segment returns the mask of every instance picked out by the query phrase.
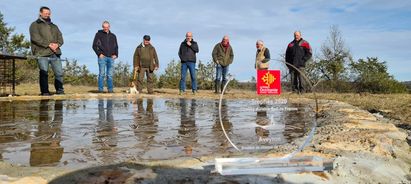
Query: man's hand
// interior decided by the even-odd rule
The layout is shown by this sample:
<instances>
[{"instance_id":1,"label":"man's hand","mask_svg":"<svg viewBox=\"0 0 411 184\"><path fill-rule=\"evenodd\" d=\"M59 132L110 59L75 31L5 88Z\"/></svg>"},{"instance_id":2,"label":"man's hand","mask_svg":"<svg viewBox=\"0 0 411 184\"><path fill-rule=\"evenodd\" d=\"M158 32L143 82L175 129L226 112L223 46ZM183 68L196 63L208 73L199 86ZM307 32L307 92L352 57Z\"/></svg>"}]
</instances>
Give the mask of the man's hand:
<instances>
[{"instance_id":1,"label":"man's hand","mask_svg":"<svg viewBox=\"0 0 411 184\"><path fill-rule=\"evenodd\" d=\"M214 62L218 65L220 65L219 61L217 60Z\"/></svg>"},{"instance_id":2,"label":"man's hand","mask_svg":"<svg viewBox=\"0 0 411 184\"><path fill-rule=\"evenodd\" d=\"M159 68L156 66L154 69L154 71L158 70Z\"/></svg>"},{"instance_id":3,"label":"man's hand","mask_svg":"<svg viewBox=\"0 0 411 184\"><path fill-rule=\"evenodd\" d=\"M99 58L104 58L105 57L102 53L101 55L100 53Z\"/></svg>"},{"instance_id":4,"label":"man's hand","mask_svg":"<svg viewBox=\"0 0 411 184\"><path fill-rule=\"evenodd\" d=\"M111 59L116 59L118 57L115 55L110 56L113 58Z\"/></svg>"},{"instance_id":5,"label":"man's hand","mask_svg":"<svg viewBox=\"0 0 411 184\"><path fill-rule=\"evenodd\" d=\"M139 71L139 66L135 66L137 67L134 67L134 71Z\"/></svg>"},{"instance_id":6,"label":"man's hand","mask_svg":"<svg viewBox=\"0 0 411 184\"><path fill-rule=\"evenodd\" d=\"M50 42L49 47L53 52L56 52L59 47L60 46L56 43L51 43Z\"/></svg>"},{"instance_id":7,"label":"man's hand","mask_svg":"<svg viewBox=\"0 0 411 184\"><path fill-rule=\"evenodd\" d=\"M192 45L190 41L187 41L187 45L190 46Z\"/></svg>"}]
</instances>

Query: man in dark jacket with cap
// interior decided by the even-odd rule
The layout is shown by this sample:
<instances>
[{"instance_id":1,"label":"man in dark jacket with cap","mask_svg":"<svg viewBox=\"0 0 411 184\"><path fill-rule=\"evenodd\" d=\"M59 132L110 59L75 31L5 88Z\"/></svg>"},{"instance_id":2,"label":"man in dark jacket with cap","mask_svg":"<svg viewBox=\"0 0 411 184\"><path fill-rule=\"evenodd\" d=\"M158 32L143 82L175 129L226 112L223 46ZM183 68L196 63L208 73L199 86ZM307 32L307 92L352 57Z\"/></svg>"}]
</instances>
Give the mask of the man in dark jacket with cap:
<instances>
[{"instance_id":1,"label":"man in dark jacket with cap","mask_svg":"<svg viewBox=\"0 0 411 184\"><path fill-rule=\"evenodd\" d=\"M147 86L148 94L153 94L154 78L154 74L153 72L159 68L159 61L157 56L156 49L151 45L150 41L151 39L149 35L145 35L143 38L143 43L139 44L135 51L133 61L134 68L134 72L138 72L137 86L137 90L142 94L142 90L144 77L145 73L147 77Z\"/></svg>"},{"instance_id":2,"label":"man in dark jacket with cap","mask_svg":"<svg viewBox=\"0 0 411 184\"><path fill-rule=\"evenodd\" d=\"M56 94L64 94L63 81L63 74L62 63L60 57L62 53L60 48L63 44L63 39L62 34L59 29L55 24L51 22L51 17L50 19L51 12L48 7L40 7L40 15L38 19L31 24L30 28L30 32L31 48L33 55L38 56L38 65L40 70L39 75L39 81L41 93L42 96L50 96L48 84L48 69L50 64L54 74L55 78L54 85L56 90Z\"/></svg>"},{"instance_id":3,"label":"man in dark jacket with cap","mask_svg":"<svg viewBox=\"0 0 411 184\"><path fill-rule=\"evenodd\" d=\"M181 43L178 54L181 61L181 78L179 86L180 90L180 95L184 93L185 91L186 84L186 80L187 68L190 72L191 82L192 89L192 93L195 94L197 91L196 73L195 69L196 61L196 53L200 52L199 51L198 43L193 40L193 36L191 32L187 32L186 35L186 39Z\"/></svg>"},{"instance_id":4,"label":"man in dark jacket with cap","mask_svg":"<svg viewBox=\"0 0 411 184\"><path fill-rule=\"evenodd\" d=\"M110 31L110 24L108 21L104 21L102 24L103 29L98 31L95 35L92 47L96 54L98 58L99 71L98 80L98 90L101 94L103 92L104 84L104 77L107 81L107 88L109 93L113 93L113 77L114 61L118 56L118 46L117 42L116 35Z\"/></svg>"},{"instance_id":5,"label":"man in dark jacket with cap","mask_svg":"<svg viewBox=\"0 0 411 184\"><path fill-rule=\"evenodd\" d=\"M231 64L232 64L234 56L232 47L231 46L229 42L229 38L228 36L224 36L221 42L216 44L213 50L212 55L213 60L216 65L216 70L215 89L215 93L219 93L223 91L223 88L227 81L226 77L228 73L230 63ZM222 82L221 80L222 77Z\"/></svg>"},{"instance_id":6,"label":"man in dark jacket with cap","mask_svg":"<svg viewBox=\"0 0 411 184\"><path fill-rule=\"evenodd\" d=\"M303 80L301 76L301 73L305 71L304 70L306 63L312 56L312 51L310 46L308 42L301 37L301 32L297 31L295 32L294 33L294 40L288 44L287 51L286 49L285 59L291 75L292 89L294 92L298 92L299 93L304 92Z\"/></svg>"}]
</instances>

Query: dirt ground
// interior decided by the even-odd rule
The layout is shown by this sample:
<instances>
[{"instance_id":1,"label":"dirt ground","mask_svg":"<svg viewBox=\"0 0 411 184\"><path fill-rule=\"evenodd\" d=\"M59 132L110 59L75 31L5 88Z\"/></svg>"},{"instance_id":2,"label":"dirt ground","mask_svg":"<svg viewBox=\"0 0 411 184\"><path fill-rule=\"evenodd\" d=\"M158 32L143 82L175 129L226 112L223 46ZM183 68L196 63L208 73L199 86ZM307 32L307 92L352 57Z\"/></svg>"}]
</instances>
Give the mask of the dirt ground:
<instances>
[{"instance_id":1,"label":"dirt ground","mask_svg":"<svg viewBox=\"0 0 411 184\"><path fill-rule=\"evenodd\" d=\"M407 139L410 135L411 113L411 95L405 94L376 95L372 94L316 94L319 101L319 114L317 130L312 142L300 155L315 155L334 160L334 170L317 173L308 172L287 174L271 175L222 176L213 172L214 157L186 158L174 160L146 162L128 161L114 165L78 168L26 167L0 162L0 183L113 183L391 183L411 183L411 148ZM106 97L128 97L133 98L137 96L148 97L179 98L219 98L219 95L214 94L210 91L200 91L195 96L189 93L179 96L177 90L169 89L156 89L154 95L143 94L137 95L130 95L126 93L127 88L116 89L116 94L96 94L93 87L65 86L67 95L47 97L38 97L38 87L34 85L19 85L17 91L18 97L4 97L0 100L29 100L47 98L63 99L70 98L81 98L79 99ZM242 99L265 98L250 91L230 90L224 98ZM313 104L314 93L300 95L288 93L283 93L280 98L295 99L302 99L308 103ZM280 155L294 149L295 145L279 146L270 153L258 156L271 157ZM250 156L239 154L235 156ZM303 139L297 141L302 142Z\"/></svg>"}]
</instances>

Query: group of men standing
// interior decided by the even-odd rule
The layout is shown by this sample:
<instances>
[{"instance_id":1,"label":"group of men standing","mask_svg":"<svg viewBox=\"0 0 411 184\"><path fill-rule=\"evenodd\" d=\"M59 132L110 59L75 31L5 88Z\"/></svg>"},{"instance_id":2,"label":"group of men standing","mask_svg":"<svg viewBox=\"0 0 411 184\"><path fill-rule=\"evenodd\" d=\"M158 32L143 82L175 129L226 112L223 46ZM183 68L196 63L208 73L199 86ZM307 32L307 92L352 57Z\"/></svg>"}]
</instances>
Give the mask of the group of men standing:
<instances>
[{"instance_id":1,"label":"group of men standing","mask_svg":"<svg viewBox=\"0 0 411 184\"><path fill-rule=\"evenodd\" d=\"M62 64L60 59L63 42L62 34L57 26L51 20L51 10L47 7L41 7L39 18L31 24L30 29L31 48L33 55L38 57L40 91L42 96L50 96L51 94L48 88L48 69L50 64L55 76L54 86L56 90L56 94L64 94ZM99 72L98 79L98 92L104 92L104 80L106 80L107 86L107 90L110 94L114 92L113 79L114 60L118 57L118 45L116 35L110 31L110 24L107 20L102 23L102 29L95 34L92 47L98 59ZM159 60L155 48L151 44L149 35L144 35L142 43L138 45L135 50L133 59L134 73L138 75L137 81L137 90L141 93L145 74L147 78L147 90L149 94L153 94L154 80L153 82L154 71L158 70L159 66ZM294 34L294 40L288 44L285 56L286 64L289 69L292 80L292 90L296 92L304 92L302 74L306 63L312 56L312 52L309 43L301 38L301 32L297 31ZM181 78L179 84L179 94L184 94L186 89L186 81L187 69L190 73L191 83L191 89L193 94L197 94L196 65L196 55L199 51L198 43L194 41L192 32L186 32L186 37L181 43L178 53L181 63ZM215 45L212 54L213 61L216 67L216 75L214 83L215 93L221 93L227 81L227 76L229 69L229 65L233 64L234 54L228 36L224 36L221 41ZM263 40L259 40L255 43L257 49L255 63L255 70L269 70L270 53L269 49L265 47Z\"/></svg>"}]
</instances>

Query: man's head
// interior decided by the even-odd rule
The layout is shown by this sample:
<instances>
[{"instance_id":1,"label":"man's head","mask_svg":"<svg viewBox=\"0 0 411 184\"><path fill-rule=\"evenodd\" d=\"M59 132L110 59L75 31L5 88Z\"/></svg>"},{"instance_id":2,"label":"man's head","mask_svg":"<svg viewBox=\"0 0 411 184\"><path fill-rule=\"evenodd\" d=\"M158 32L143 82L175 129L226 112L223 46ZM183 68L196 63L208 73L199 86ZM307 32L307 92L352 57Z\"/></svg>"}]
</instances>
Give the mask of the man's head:
<instances>
[{"instance_id":1,"label":"man's head","mask_svg":"<svg viewBox=\"0 0 411 184\"><path fill-rule=\"evenodd\" d=\"M110 23L108 21L104 21L102 24L103 31L108 33L110 30Z\"/></svg>"},{"instance_id":2,"label":"man's head","mask_svg":"<svg viewBox=\"0 0 411 184\"><path fill-rule=\"evenodd\" d=\"M144 35L143 37L143 41L144 45L149 45L150 43L151 37L148 35Z\"/></svg>"},{"instance_id":3,"label":"man's head","mask_svg":"<svg viewBox=\"0 0 411 184\"><path fill-rule=\"evenodd\" d=\"M186 41L192 41L193 36L192 33L193 32L187 32L186 35Z\"/></svg>"},{"instance_id":4,"label":"man's head","mask_svg":"<svg viewBox=\"0 0 411 184\"><path fill-rule=\"evenodd\" d=\"M229 42L229 38L226 34L222 39L222 43L223 45L227 45Z\"/></svg>"},{"instance_id":5,"label":"man's head","mask_svg":"<svg viewBox=\"0 0 411 184\"><path fill-rule=\"evenodd\" d=\"M50 19L51 13L50 9L48 7L44 6L40 8L40 17L45 20L46 20Z\"/></svg>"},{"instance_id":6,"label":"man's head","mask_svg":"<svg viewBox=\"0 0 411 184\"><path fill-rule=\"evenodd\" d=\"M261 40L257 40L256 44L256 48L258 49L262 49L264 46L264 42Z\"/></svg>"},{"instance_id":7,"label":"man's head","mask_svg":"<svg viewBox=\"0 0 411 184\"><path fill-rule=\"evenodd\" d=\"M297 42L298 41L301 39L301 32L299 31L295 31L294 34L294 38Z\"/></svg>"}]
</instances>

